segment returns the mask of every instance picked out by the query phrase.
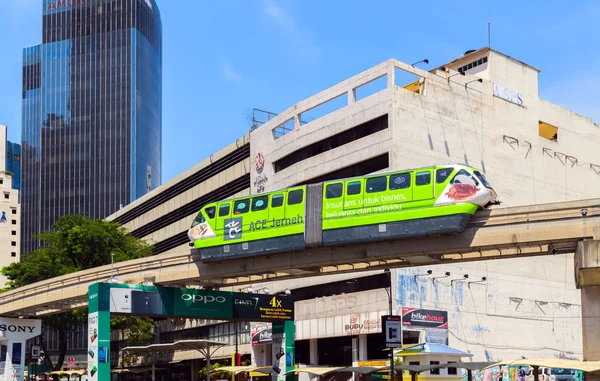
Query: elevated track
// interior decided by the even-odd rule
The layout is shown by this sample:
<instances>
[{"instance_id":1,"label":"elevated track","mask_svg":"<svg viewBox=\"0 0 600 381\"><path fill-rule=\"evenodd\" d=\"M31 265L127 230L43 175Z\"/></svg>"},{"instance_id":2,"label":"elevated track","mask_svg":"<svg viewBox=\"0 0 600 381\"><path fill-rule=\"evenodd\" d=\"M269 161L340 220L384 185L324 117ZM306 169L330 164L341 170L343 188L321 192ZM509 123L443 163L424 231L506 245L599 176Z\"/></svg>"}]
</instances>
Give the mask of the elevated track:
<instances>
[{"instance_id":1,"label":"elevated track","mask_svg":"<svg viewBox=\"0 0 600 381\"><path fill-rule=\"evenodd\" d=\"M353 272L458 262L572 253L576 251L578 241L589 239L600 239L600 198L586 200L504 208L478 212L464 232L457 235L432 237L329 248L319 248L293 253L286 253L205 264L194 251L174 254L165 254L114 264L114 274L109 265L62 276L33 284L0 294L0 315L33 317L46 315L87 306L87 288L92 283L109 281L112 275L116 276L119 282L136 284L150 278L156 284L164 285L209 286L225 287L269 280L316 276L344 272Z\"/></svg>"}]
</instances>

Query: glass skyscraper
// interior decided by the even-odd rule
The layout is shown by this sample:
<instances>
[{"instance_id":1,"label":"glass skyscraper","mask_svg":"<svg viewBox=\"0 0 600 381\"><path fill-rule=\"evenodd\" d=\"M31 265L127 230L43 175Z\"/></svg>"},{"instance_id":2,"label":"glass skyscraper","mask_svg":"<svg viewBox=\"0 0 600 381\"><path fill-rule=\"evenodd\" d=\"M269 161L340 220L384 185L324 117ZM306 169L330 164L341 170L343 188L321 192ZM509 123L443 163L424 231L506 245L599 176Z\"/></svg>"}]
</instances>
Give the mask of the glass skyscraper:
<instances>
[{"instance_id":1,"label":"glass skyscraper","mask_svg":"<svg viewBox=\"0 0 600 381\"><path fill-rule=\"evenodd\" d=\"M42 44L23 50L21 206L22 210L22 253L26 254L39 246L39 242L31 236L49 228L59 217L73 212L102 219L161 184L162 92L162 24L156 0L43 0Z\"/></svg>"},{"instance_id":2,"label":"glass skyscraper","mask_svg":"<svg viewBox=\"0 0 600 381\"><path fill-rule=\"evenodd\" d=\"M20 177L21 155L21 148L20 144L6 141L6 170L13 174L13 189L20 190Z\"/></svg>"}]
</instances>

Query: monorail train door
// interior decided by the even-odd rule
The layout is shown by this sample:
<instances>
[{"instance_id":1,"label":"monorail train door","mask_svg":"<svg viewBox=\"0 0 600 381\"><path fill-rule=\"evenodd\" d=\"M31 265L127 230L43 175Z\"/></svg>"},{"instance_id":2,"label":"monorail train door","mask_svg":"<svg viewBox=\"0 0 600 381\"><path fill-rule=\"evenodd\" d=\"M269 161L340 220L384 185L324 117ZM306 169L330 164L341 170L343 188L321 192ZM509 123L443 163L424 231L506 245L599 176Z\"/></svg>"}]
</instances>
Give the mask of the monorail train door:
<instances>
[{"instance_id":1,"label":"monorail train door","mask_svg":"<svg viewBox=\"0 0 600 381\"><path fill-rule=\"evenodd\" d=\"M419 201L432 199L434 196L434 189L432 179L433 169L431 168L419 170L414 172L413 199L413 201Z\"/></svg>"}]
</instances>

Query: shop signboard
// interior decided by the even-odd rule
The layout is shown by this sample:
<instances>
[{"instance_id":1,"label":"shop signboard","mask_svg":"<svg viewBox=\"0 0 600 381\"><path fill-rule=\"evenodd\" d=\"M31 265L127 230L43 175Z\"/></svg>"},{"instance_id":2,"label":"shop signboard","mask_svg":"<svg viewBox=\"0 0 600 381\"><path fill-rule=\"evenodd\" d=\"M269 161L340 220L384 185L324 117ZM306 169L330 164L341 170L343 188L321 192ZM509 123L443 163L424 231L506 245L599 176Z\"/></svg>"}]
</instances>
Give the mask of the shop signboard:
<instances>
[{"instance_id":1,"label":"shop signboard","mask_svg":"<svg viewBox=\"0 0 600 381\"><path fill-rule=\"evenodd\" d=\"M431 310L416 308L402 307L402 325L407 326L433 328L448 329L448 315L447 311Z\"/></svg>"},{"instance_id":2,"label":"shop signboard","mask_svg":"<svg viewBox=\"0 0 600 381\"><path fill-rule=\"evenodd\" d=\"M272 330L270 327L269 329L265 329L260 331L253 334L251 342L252 345L266 344L270 344L273 342L272 335Z\"/></svg>"}]
</instances>

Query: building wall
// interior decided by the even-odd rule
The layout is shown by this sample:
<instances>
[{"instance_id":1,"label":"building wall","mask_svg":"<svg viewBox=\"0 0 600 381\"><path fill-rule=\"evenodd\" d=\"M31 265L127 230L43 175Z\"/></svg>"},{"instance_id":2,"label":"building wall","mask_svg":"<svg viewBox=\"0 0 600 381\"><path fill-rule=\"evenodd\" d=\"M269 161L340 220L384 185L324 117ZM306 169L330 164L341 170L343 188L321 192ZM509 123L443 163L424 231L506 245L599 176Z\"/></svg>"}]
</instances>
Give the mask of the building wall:
<instances>
[{"instance_id":1,"label":"building wall","mask_svg":"<svg viewBox=\"0 0 600 381\"><path fill-rule=\"evenodd\" d=\"M20 222L21 218L20 214L19 195L19 191L13 188L13 176L6 169L6 151L0 153L0 268L7 266L12 263L20 261ZM7 147L7 127L0 125L0 147ZM6 277L0 275L0 287L4 287L6 281Z\"/></svg>"},{"instance_id":2,"label":"building wall","mask_svg":"<svg viewBox=\"0 0 600 381\"><path fill-rule=\"evenodd\" d=\"M448 333L450 346L474 354L473 361L494 361L514 359L524 356L531 358L551 358L565 355L582 359L580 291L574 287L573 274L573 255L558 255L550 258L525 258L469 263L458 266L450 265L397 269L395 273L396 312L400 314L403 306L448 311L449 328ZM480 281L485 275L486 281L480 283L454 282L450 280L463 278L464 274L470 275L467 281ZM432 276L415 277L429 269L433 270ZM443 277L446 271L451 272L449 277L432 281L432 277Z\"/></svg>"},{"instance_id":3,"label":"building wall","mask_svg":"<svg viewBox=\"0 0 600 381\"><path fill-rule=\"evenodd\" d=\"M464 163L482 169L506 206L553 202L597 197L596 189L600 186L600 152L594 148L600 144L600 128L589 119L538 98L538 70L501 53L485 49L445 67L428 73L391 59L293 106L251 133L251 155L252 179L266 176L265 190L272 190L308 181L316 175L333 171L388 151L391 163L385 171L452 162ZM436 267L433 274L442 275L446 270L459 277L468 272L471 279L488 278L484 285L473 284L469 287L459 282L450 286L448 281L416 283L413 275L427 270L419 267L395 271L395 309L400 314L402 306L450 310L450 345L475 354L474 360L540 356L581 356L580 292L574 288L572 254L551 257L503 260L465 265ZM327 137L388 112L390 128L304 160L276 173L272 163L315 140ZM271 131L289 119L296 119L312 107L346 92L349 100L346 106L304 125L296 124L293 131L276 140ZM391 84L399 68L424 78L424 89L418 93ZM379 92L357 102L352 100L355 89L386 73L389 85ZM462 77L451 68L484 56L488 56L488 65ZM495 95L494 83L521 95L522 104L515 104ZM558 138L555 142L539 136L539 120L558 127ZM254 170L258 152L266 159L262 173Z\"/></svg>"},{"instance_id":4,"label":"building wall","mask_svg":"<svg viewBox=\"0 0 600 381\"><path fill-rule=\"evenodd\" d=\"M388 299L386 291L381 289L331 296L295 302L296 340L316 339L329 337L361 335L381 332L381 316L389 314Z\"/></svg>"},{"instance_id":5,"label":"building wall","mask_svg":"<svg viewBox=\"0 0 600 381\"><path fill-rule=\"evenodd\" d=\"M446 65L428 72L391 59L294 105L246 136L208 158L184 173L109 217L124 224L136 235L154 241L164 252L189 251L185 233L201 204L198 200L237 179L250 175L243 188L219 199L288 187L345 168L360 167L360 163L387 152L390 161L382 171L451 162L462 162L480 168L485 173L506 206L511 206L596 197L600 178L600 152L594 149L600 142L600 128L588 119L538 97L538 70L499 52L483 49ZM402 306L449 310L449 345L474 353L473 361L505 359L519 357L556 356L581 357L580 293L574 288L572 254L552 257L500 260L479 263L398 270L393 271L394 307L399 314ZM343 317L357 311L364 313L387 311L387 295L384 290L376 290L370 296L373 308L338 311L333 315L318 309L317 300L298 302L298 334L302 339L343 334ZM388 128L306 159L276 172L273 163L297 150L387 114ZM296 288L353 278L358 274L338 275L262 283L273 291ZM448 270L453 280L469 273L469 280L488 279L480 284L466 284L420 277L416 282L413 276L429 269L438 277ZM307 123L302 115L336 97L344 102L343 106ZM249 154L219 172L212 168L249 143ZM558 127L558 140L554 141L538 136L539 120ZM417 93L396 85L408 74L420 78L423 84ZM494 83L521 95L522 105L506 101ZM486 56L487 62L461 75L455 69ZM363 97L365 84L384 83L380 90ZM272 131L283 124L294 129L275 139ZM321 298L336 304L341 296ZM193 184L184 191L175 191L186 182ZM322 312L324 316L313 316L312 307ZM162 219L162 225L147 228ZM178 328L166 326L165 331Z\"/></svg>"},{"instance_id":6,"label":"building wall","mask_svg":"<svg viewBox=\"0 0 600 381\"><path fill-rule=\"evenodd\" d=\"M248 154L249 136L245 135L233 143L207 158L188 170L140 198L136 202L123 207L106 219L121 223L137 237L142 238L156 245L154 254L189 251L187 232L194 218L202 206L202 202L213 202L220 199L248 195L250 191L250 183Z\"/></svg>"}]
</instances>

